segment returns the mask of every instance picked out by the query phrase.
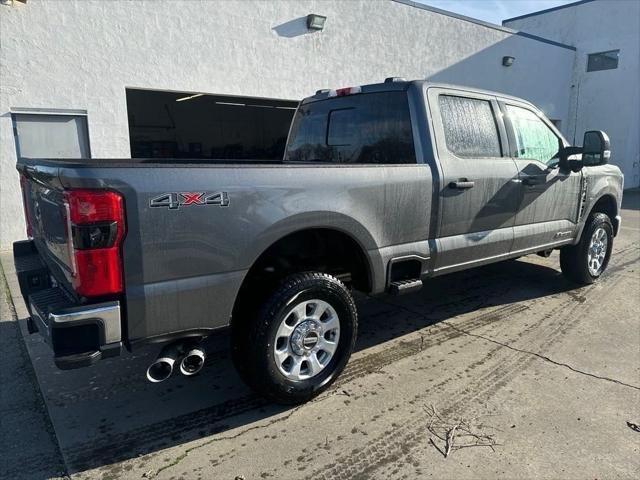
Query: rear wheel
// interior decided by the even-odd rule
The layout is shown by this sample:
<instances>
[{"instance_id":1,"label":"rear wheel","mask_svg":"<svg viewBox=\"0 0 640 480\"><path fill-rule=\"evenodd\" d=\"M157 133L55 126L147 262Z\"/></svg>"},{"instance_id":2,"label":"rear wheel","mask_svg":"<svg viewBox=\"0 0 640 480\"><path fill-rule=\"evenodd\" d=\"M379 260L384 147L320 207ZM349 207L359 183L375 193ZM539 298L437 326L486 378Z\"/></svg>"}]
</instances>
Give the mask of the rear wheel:
<instances>
[{"instance_id":1,"label":"rear wheel","mask_svg":"<svg viewBox=\"0 0 640 480\"><path fill-rule=\"evenodd\" d=\"M607 214L596 212L591 215L584 229L579 243L574 246L563 247L560 252L560 263L563 274L572 281L582 284L590 284L597 280L607 267L613 246L613 226Z\"/></svg>"},{"instance_id":2,"label":"rear wheel","mask_svg":"<svg viewBox=\"0 0 640 480\"><path fill-rule=\"evenodd\" d=\"M279 403L301 403L313 397L328 387L345 367L354 345L357 329L357 316L355 304L349 291L339 280L327 274L315 272L291 274L286 277L267 299L263 307L244 324L243 331L237 333L234 358L239 371L246 382L261 394Z\"/></svg>"}]
</instances>

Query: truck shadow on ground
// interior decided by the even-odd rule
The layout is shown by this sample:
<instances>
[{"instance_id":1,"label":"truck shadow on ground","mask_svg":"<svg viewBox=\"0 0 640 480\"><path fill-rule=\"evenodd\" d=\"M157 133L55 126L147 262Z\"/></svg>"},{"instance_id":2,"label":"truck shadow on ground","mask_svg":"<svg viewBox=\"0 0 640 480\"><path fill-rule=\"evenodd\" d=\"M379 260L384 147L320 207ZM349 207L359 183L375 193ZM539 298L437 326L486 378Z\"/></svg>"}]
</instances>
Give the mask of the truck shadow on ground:
<instances>
[{"instance_id":1,"label":"truck shadow on ground","mask_svg":"<svg viewBox=\"0 0 640 480\"><path fill-rule=\"evenodd\" d=\"M26 339L63 455L70 473L96 468L139 457L144 462L152 456L161 455L160 450L195 440L224 438L224 432L239 427L246 427L288 410L288 408L271 404L254 394L242 384L233 367L228 354L228 334L222 334L208 340L206 366L198 376L187 378L177 375L160 384L147 383L144 371L157 352L157 348L104 361L91 368L62 372L52 366L50 355L36 335ZM567 292L579 301L579 292L570 292L576 287L565 280L557 270L530 261L508 261L427 281L421 292L403 297L358 297L360 323L356 352L361 352L353 358L334 387L334 392L347 388L350 381L398 360L419 352L404 341L391 341L410 333L464 315L471 326L476 316L478 322L487 322L485 307L506 307L502 315L490 317L492 321L509 322L509 309L527 301ZM433 338L431 345L446 342L455 332Z\"/></svg>"}]
</instances>

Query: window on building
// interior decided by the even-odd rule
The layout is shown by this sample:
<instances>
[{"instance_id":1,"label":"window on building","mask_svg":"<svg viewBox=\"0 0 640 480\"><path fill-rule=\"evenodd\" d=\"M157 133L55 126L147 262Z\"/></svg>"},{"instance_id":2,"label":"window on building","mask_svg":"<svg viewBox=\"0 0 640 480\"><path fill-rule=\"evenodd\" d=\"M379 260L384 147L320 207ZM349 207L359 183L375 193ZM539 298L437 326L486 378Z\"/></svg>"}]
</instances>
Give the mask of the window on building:
<instances>
[{"instance_id":1,"label":"window on building","mask_svg":"<svg viewBox=\"0 0 640 480\"><path fill-rule=\"evenodd\" d=\"M316 162L378 164L403 164L416 162L408 101L406 92L382 92L379 93L360 94L314 102L301 106L293 122L286 160L301 162Z\"/></svg>"},{"instance_id":2,"label":"window on building","mask_svg":"<svg viewBox=\"0 0 640 480\"><path fill-rule=\"evenodd\" d=\"M132 158L165 158L239 160L282 160L287 136L298 101L258 98L132 89L126 89L131 151Z\"/></svg>"},{"instance_id":3,"label":"window on building","mask_svg":"<svg viewBox=\"0 0 640 480\"><path fill-rule=\"evenodd\" d=\"M447 148L458 157L468 157L477 158L502 156L497 126L490 102L485 100L445 95L440 95L439 104Z\"/></svg>"},{"instance_id":4,"label":"window on building","mask_svg":"<svg viewBox=\"0 0 640 480\"><path fill-rule=\"evenodd\" d=\"M18 157L23 158L90 158L90 153L86 115L47 114L43 113L13 113L12 117Z\"/></svg>"},{"instance_id":5,"label":"window on building","mask_svg":"<svg viewBox=\"0 0 640 480\"><path fill-rule=\"evenodd\" d=\"M618 68L619 53L620 49L590 54L588 56L587 68L587 72L614 69Z\"/></svg>"},{"instance_id":6,"label":"window on building","mask_svg":"<svg viewBox=\"0 0 640 480\"><path fill-rule=\"evenodd\" d=\"M516 141L516 157L528 159L538 160L546 165L550 165L558 162L558 155L561 145L560 140L550 128L533 112L524 108L507 105L507 112L513 128Z\"/></svg>"}]
</instances>

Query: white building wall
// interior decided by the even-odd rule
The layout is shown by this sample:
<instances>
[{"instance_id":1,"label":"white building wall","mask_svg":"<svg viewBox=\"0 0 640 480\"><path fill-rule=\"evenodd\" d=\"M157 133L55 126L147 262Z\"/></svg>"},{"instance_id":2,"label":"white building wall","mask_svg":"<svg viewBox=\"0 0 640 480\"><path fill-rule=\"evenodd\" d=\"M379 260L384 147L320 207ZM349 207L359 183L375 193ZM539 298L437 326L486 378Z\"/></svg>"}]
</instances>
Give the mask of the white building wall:
<instances>
[{"instance_id":1,"label":"white building wall","mask_svg":"<svg viewBox=\"0 0 640 480\"><path fill-rule=\"evenodd\" d=\"M569 109L568 91L575 51L516 35L501 27L493 28L390 0L316 1L202 1L180 2L169 0L128 2L29 0L27 4L0 5L0 248L9 248L13 240L25 237L19 182L15 169L16 155L10 111L17 108L86 109L92 157L130 157L125 87L134 87L288 99L299 99L325 87L336 87L381 82L386 76L425 78L497 90L527 98L542 107L551 118L566 121ZM328 16L324 32L308 33L305 27L305 16L311 12ZM504 54L516 57L515 64L507 69L500 64Z\"/></svg>"},{"instance_id":2,"label":"white building wall","mask_svg":"<svg viewBox=\"0 0 640 480\"><path fill-rule=\"evenodd\" d=\"M585 130L604 130L610 136L612 147L611 163L618 164L625 176L625 188L640 186L640 0L594 0L516 20L503 22L506 26L575 46L577 50L572 87L572 97L567 132L571 141L581 144ZM587 72L587 54L620 49L619 64L617 69Z\"/></svg>"}]
</instances>

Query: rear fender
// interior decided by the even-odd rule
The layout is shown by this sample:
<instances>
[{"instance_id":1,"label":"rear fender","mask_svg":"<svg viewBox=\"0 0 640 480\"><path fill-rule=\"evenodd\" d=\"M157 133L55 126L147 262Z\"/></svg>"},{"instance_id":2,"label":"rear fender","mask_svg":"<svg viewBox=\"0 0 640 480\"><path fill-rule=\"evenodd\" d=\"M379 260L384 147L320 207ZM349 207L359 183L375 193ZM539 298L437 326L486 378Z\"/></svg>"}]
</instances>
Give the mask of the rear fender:
<instances>
[{"instance_id":1,"label":"rear fender","mask_svg":"<svg viewBox=\"0 0 640 480\"><path fill-rule=\"evenodd\" d=\"M301 213L285 218L274 224L260 234L256 238L243 253L242 258L251 259L250 264L251 267L266 250L280 240L291 234L312 229L321 229L334 230L349 236L358 245L368 264L368 269L371 276L371 284L374 292L384 290L384 274L385 270L382 257L379 252L378 245L370 231L359 222L353 218L337 212L319 211Z\"/></svg>"}]
</instances>

